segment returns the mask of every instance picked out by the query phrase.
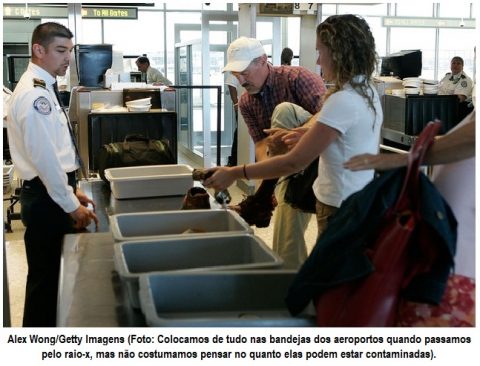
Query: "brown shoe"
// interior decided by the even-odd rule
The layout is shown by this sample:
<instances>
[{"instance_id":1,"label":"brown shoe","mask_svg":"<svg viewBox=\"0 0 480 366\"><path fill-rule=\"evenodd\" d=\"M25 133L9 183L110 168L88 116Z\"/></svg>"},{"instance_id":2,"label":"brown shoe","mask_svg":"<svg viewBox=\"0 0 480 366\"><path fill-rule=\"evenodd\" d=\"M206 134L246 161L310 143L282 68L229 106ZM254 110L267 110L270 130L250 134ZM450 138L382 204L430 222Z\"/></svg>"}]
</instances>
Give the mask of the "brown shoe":
<instances>
[{"instance_id":1,"label":"brown shoe","mask_svg":"<svg viewBox=\"0 0 480 366\"><path fill-rule=\"evenodd\" d=\"M188 191L184 198L181 209L186 209L184 210L193 209L210 209L210 203L209 199L210 197L208 193L204 188L198 187L191 187Z\"/></svg>"},{"instance_id":2,"label":"brown shoe","mask_svg":"<svg viewBox=\"0 0 480 366\"><path fill-rule=\"evenodd\" d=\"M209 172L208 173L206 169L194 169L192 173L192 179L197 181L201 181L205 180L213 174L213 171Z\"/></svg>"},{"instance_id":3,"label":"brown shoe","mask_svg":"<svg viewBox=\"0 0 480 366\"><path fill-rule=\"evenodd\" d=\"M273 213L273 211L276 205L276 201L274 197L270 195L269 199L259 199L259 197L255 195L249 195L242 201L237 205L233 206L229 206L229 208L235 211L250 225L254 225L259 228L268 227Z\"/></svg>"}]
</instances>

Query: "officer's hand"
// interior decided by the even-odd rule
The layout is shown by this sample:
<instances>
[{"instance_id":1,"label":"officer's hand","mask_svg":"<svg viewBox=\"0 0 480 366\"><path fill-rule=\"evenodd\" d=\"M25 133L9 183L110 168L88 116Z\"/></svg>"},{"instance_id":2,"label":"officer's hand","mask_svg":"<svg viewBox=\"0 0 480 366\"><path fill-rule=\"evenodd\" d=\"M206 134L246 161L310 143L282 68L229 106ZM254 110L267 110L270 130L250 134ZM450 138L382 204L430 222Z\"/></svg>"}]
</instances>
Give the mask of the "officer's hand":
<instances>
[{"instance_id":1,"label":"officer's hand","mask_svg":"<svg viewBox=\"0 0 480 366\"><path fill-rule=\"evenodd\" d=\"M96 228L98 228L98 219L95 213L91 210L82 205L80 205L76 210L70 213L70 215L74 221L74 228L78 230L83 229L90 225L92 221L92 219L95 223Z\"/></svg>"},{"instance_id":2,"label":"officer's hand","mask_svg":"<svg viewBox=\"0 0 480 366\"><path fill-rule=\"evenodd\" d=\"M95 212L96 206L93 200L90 199L84 192L77 188L76 192L76 196L77 198L80 202L82 206L87 207L88 207L89 204L91 204L93 208L94 213Z\"/></svg>"}]
</instances>

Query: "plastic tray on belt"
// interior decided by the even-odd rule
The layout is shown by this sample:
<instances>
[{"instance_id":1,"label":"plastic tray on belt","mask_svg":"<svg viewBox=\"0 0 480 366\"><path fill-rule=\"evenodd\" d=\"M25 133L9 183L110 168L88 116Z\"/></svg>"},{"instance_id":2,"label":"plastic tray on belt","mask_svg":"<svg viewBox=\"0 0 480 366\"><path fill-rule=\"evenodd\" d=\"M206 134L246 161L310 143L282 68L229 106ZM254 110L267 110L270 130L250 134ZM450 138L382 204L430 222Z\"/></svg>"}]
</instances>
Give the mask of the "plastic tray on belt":
<instances>
[{"instance_id":1,"label":"plastic tray on belt","mask_svg":"<svg viewBox=\"0 0 480 366\"><path fill-rule=\"evenodd\" d=\"M315 325L314 311L309 314L305 313L295 317L291 316L285 304L285 298L290 284L297 272L290 270L268 270L262 271L250 270L248 271L228 271L193 273L181 273L145 274L140 277L140 297L141 307L149 326L168 327L300 327Z\"/></svg>"},{"instance_id":2,"label":"plastic tray on belt","mask_svg":"<svg viewBox=\"0 0 480 366\"><path fill-rule=\"evenodd\" d=\"M183 237L142 241L121 242L114 245L114 259L115 267L120 277L126 285L132 307L139 307L138 292L138 279L140 274L153 272L176 271L180 270L184 271L241 270L281 267L283 260L269 248L265 244L260 238L247 234L224 236Z\"/></svg>"},{"instance_id":3,"label":"plastic tray on belt","mask_svg":"<svg viewBox=\"0 0 480 366\"><path fill-rule=\"evenodd\" d=\"M146 212L117 214L109 217L111 233L116 241L137 240L144 240L149 238L168 237L175 237L181 235L194 236L235 234L244 233L254 233L251 228L235 211L220 209L201 209L197 210L181 210Z\"/></svg>"},{"instance_id":4,"label":"plastic tray on belt","mask_svg":"<svg viewBox=\"0 0 480 366\"><path fill-rule=\"evenodd\" d=\"M170 165L159 165L111 168L105 170L105 177L110 183L111 190L113 195L116 199L121 199L166 196L185 195L193 185L192 173L193 169L189 165L175 164Z\"/></svg>"}]
</instances>

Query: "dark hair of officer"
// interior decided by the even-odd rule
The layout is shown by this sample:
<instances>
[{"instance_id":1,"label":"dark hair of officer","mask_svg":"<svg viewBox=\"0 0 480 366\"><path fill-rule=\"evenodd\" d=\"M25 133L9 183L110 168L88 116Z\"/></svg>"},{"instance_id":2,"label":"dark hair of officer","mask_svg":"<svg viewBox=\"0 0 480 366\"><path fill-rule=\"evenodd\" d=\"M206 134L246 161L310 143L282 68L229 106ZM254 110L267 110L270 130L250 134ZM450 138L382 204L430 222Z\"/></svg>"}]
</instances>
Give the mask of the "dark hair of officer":
<instances>
[{"instance_id":1,"label":"dark hair of officer","mask_svg":"<svg viewBox=\"0 0 480 366\"><path fill-rule=\"evenodd\" d=\"M39 44L45 48L53 41L55 37L59 37L71 39L73 38L73 33L67 28L63 25L55 22L48 22L39 25L35 29L32 34L31 45ZM32 55L34 54L32 51Z\"/></svg>"},{"instance_id":2,"label":"dark hair of officer","mask_svg":"<svg viewBox=\"0 0 480 366\"><path fill-rule=\"evenodd\" d=\"M464 65L464 61L462 57L458 56L454 56L451 60L451 62L455 61L460 62L463 67Z\"/></svg>"},{"instance_id":3,"label":"dark hair of officer","mask_svg":"<svg viewBox=\"0 0 480 366\"><path fill-rule=\"evenodd\" d=\"M148 57L142 56L140 57L136 60L137 65L140 64L146 64L150 65L150 61L149 61Z\"/></svg>"}]
</instances>

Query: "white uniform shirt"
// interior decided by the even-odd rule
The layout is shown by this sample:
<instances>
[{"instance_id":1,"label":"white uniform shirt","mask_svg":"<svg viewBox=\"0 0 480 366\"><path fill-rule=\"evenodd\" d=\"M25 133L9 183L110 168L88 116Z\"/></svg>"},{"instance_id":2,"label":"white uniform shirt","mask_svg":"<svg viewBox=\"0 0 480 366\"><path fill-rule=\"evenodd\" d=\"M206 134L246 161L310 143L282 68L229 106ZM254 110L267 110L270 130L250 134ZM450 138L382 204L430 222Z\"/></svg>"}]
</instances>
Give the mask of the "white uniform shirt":
<instances>
[{"instance_id":1,"label":"white uniform shirt","mask_svg":"<svg viewBox=\"0 0 480 366\"><path fill-rule=\"evenodd\" d=\"M154 83L159 82L167 86L172 85L172 82L168 79L157 69L150 66L149 66L146 73L147 81L147 83Z\"/></svg>"},{"instance_id":2,"label":"white uniform shirt","mask_svg":"<svg viewBox=\"0 0 480 366\"><path fill-rule=\"evenodd\" d=\"M452 73L447 73L443 79L440 82L438 94L441 95L463 95L467 97L471 97L473 85L473 81L462 71L462 72L456 75L452 75Z\"/></svg>"},{"instance_id":3,"label":"white uniform shirt","mask_svg":"<svg viewBox=\"0 0 480 366\"><path fill-rule=\"evenodd\" d=\"M374 170L369 170L353 172L344 168L343 163L356 155L364 153L377 154L379 150L380 134L383 117L383 113L378 94L376 88L372 85L374 112L369 106L367 100L355 91L350 84L346 84L343 89L332 94L325 102L319 114L318 121L335 129L340 132L340 136L328 146L326 150L320 154L318 176L313 185L313 191L319 201L330 206L339 207L343 200L353 193L360 190L373 179Z\"/></svg>"},{"instance_id":4,"label":"white uniform shirt","mask_svg":"<svg viewBox=\"0 0 480 366\"><path fill-rule=\"evenodd\" d=\"M3 87L3 119L5 120L8 114L9 103L12 93L13 92L4 86Z\"/></svg>"},{"instance_id":5,"label":"white uniform shirt","mask_svg":"<svg viewBox=\"0 0 480 366\"><path fill-rule=\"evenodd\" d=\"M49 195L65 212L69 213L77 209L80 204L68 182L66 173L79 169L66 117L59 105L52 87L56 79L43 69L37 65L29 63L27 70L22 76L13 93L10 104L7 127L11 154L15 169L20 179L25 180L30 180L38 176L47 189ZM45 80L46 88L34 85L34 78Z\"/></svg>"}]
</instances>

